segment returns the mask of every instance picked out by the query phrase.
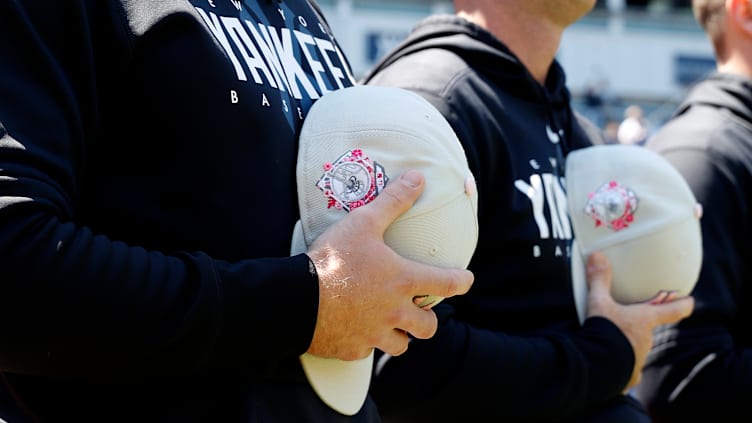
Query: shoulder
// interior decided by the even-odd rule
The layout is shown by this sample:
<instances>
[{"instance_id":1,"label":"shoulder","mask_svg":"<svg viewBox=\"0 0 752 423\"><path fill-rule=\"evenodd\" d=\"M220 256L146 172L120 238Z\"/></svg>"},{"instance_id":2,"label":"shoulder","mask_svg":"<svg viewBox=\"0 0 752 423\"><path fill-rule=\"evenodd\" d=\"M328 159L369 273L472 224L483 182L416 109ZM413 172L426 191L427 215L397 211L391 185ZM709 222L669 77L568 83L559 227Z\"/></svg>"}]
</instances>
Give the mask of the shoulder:
<instances>
[{"instance_id":1,"label":"shoulder","mask_svg":"<svg viewBox=\"0 0 752 423\"><path fill-rule=\"evenodd\" d=\"M667 152L675 150L695 150L718 156L737 157L752 161L752 124L740 118L728 110L716 107L697 105L686 110L663 124L650 139L647 144L651 148L660 152Z\"/></svg>"},{"instance_id":2,"label":"shoulder","mask_svg":"<svg viewBox=\"0 0 752 423\"><path fill-rule=\"evenodd\" d=\"M450 51L439 48L430 48L403 55L394 59L368 76L364 82L370 85L394 85L413 90L438 93L447 91L448 87L470 69L463 59Z\"/></svg>"}]
</instances>

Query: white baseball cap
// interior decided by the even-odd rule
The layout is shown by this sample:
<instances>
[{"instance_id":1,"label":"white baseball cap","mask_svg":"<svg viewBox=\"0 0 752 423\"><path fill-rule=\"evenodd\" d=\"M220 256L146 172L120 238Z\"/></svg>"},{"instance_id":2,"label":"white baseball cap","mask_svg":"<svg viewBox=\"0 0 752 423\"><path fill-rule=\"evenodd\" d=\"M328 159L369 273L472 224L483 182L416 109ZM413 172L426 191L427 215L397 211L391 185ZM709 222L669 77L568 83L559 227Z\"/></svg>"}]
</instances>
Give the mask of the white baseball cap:
<instances>
[{"instance_id":1,"label":"white baseball cap","mask_svg":"<svg viewBox=\"0 0 752 423\"><path fill-rule=\"evenodd\" d=\"M400 88L376 86L354 86L327 93L314 103L304 121L301 132L296 171L300 219L295 226L291 250L292 255L303 253L322 232L353 209L368 203L393 179L408 169L417 169L424 174L426 182L424 191L412 207L391 224L384 236L386 243L402 256L436 266L466 268L476 247L478 234L477 209L477 190L463 148L448 122L430 103L415 93ZM345 415L353 415L361 408L366 398L372 373L373 353L365 359L350 361L318 357L306 353L301 356L302 367L311 385L320 398L333 409ZM443 298L435 297L429 300L434 304Z\"/></svg>"},{"instance_id":2,"label":"white baseball cap","mask_svg":"<svg viewBox=\"0 0 752 423\"><path fill-rule=\"evenodd\" d=\"M644 301L652 298L662 291L674 291L680 296L689 295L697 282L702 260L702 241L699 221L702 211L686 181L668 161L657 153L639 145L606 144L593 146L571 152L566 159L566 180L567 202L575 239L571 252L572 281L579 321L584 321L587 308L586 259L594 251L601 251L608 257L613 269L611 293L615 300L624 304Z\"/></svg>"}]
</instances>

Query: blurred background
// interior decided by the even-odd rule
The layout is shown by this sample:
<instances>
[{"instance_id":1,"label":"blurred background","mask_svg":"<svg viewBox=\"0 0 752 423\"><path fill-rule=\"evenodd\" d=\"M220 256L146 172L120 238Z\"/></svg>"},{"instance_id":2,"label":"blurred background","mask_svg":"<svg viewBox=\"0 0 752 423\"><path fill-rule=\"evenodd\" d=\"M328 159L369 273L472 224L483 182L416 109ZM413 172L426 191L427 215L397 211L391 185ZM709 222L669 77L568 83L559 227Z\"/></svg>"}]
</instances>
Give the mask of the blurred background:
<instances>
[{"instance_id":1,"label":"blurred background","mask_svg":"<svg viewBox=\"0 0 752 423\"><path fill-rule=\"evenodd\" d=\"M607 132L615 132L627 113L639 109L649 133L665 122L689 86L715 68L712 47L692 15L691 0L599 0L592 11L566 30L557 56L566 72L575 107ZM328 19L358 78L392 47L404 38L416 22L433 13L453 13L452 1L444 0L318 0Z\"/></svg>"}]
</instances>

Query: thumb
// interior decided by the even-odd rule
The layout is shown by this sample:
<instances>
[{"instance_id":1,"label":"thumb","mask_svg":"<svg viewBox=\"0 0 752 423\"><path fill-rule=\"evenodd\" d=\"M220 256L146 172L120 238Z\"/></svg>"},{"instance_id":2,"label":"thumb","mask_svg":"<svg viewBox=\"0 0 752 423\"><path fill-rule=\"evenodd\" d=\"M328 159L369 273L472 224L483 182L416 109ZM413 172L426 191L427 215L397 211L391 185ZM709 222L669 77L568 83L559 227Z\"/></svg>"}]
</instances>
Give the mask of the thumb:
<instances>
[{"instance_id":1,"label":"thumb","mask_svg":"<svg viewBox=\"0 0 752 423\"><path fill-rule=\"evenodd\" d=\"M424 176L418 170L407 170L395 181L387 184L383 191L370 203L378 207L364 207L356 209L352 212L367 213L372 213L369 223L370 228L383 234L386 230L397 218L408 210L415 202L423 191L425 186Z\"/></svg>"},{"instance_id":2,"label":"thumb","mask_svg":"<svg viewBox=\"0 0 752 423\"><path fill-rule=\"evenodd\" d=\"M612 279L612 270L611 265L606 255L601 252L593 252L588 258L586 270L586 275L590 296L611 296L610 292Z\"/></svg>"}]
</instances>

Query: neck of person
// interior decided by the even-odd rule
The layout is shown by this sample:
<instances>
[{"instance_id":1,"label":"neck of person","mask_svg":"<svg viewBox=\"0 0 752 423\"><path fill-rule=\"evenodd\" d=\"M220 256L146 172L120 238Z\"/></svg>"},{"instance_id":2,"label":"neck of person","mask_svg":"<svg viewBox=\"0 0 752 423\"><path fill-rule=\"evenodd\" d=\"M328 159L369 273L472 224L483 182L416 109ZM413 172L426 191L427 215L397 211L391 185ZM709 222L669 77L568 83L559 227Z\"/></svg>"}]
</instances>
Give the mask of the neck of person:
<instances>
[{"instance_id":1,"label":"neck of person","mask_svg":"<svg viewBox=\"0 0 752 423\"><path fill-rule=\"evenodd\" d=\"M458 8L455 14L482 27L491 33L505 44L517 57L539 83L543 85L559 47L564 28L559 26L552 22L530 13L523 8L515 8L514 10L497 8L495 14L481 7L474 8Z\"/></svg>"},{"instance_id":2,"label":"neck of person","mask_svg":"<svg viewBox=\"0 0 752 423\"><path fill-rule=\"evenodd\" d=\"M731 54L723 60L719 60L717 66L717 71L725 73L729 73L743 76L752 80L752 50L749 51L738 51Z\"/></svg>"}]
</instances>

